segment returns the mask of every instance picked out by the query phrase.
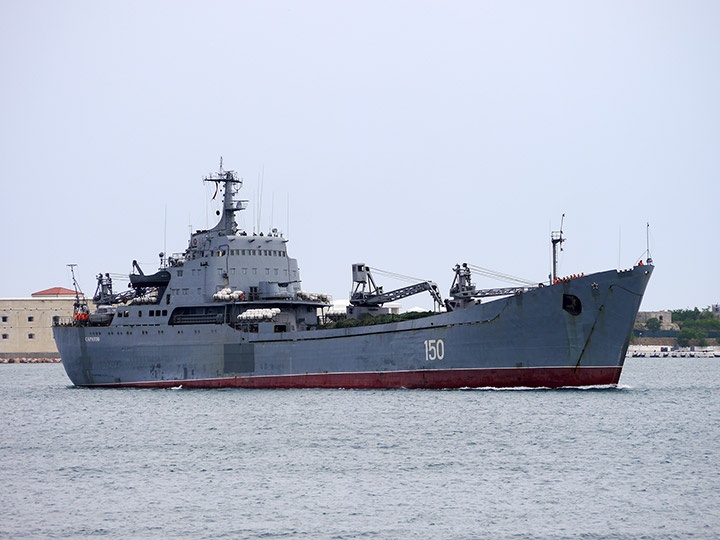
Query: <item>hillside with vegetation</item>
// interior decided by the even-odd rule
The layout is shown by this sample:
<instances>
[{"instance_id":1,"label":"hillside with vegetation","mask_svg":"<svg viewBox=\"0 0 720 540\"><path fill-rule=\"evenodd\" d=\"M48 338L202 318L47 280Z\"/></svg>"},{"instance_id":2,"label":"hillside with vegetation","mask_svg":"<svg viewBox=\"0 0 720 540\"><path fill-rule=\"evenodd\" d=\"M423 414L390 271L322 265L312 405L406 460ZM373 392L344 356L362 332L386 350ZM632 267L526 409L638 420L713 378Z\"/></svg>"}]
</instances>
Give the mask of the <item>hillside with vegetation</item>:
<instances>
[{"instance_id":1,"label":"hillside with vegetation","mask_svg":"<svg viewBox=\"0 0 720 540\"><path fill-rule=\"evenodd\" d=\"M681 309L672 311L672 319L680 328L677 338L677 342L679 346L684 347L694 344L703 347L709 345L713 341L720 345L720 336L712 340L708 340L708 332L720 332L720 320L716 317L707 309L700 310L696 307L692 310L683 310Z\"/></svg>"}]
</instances>

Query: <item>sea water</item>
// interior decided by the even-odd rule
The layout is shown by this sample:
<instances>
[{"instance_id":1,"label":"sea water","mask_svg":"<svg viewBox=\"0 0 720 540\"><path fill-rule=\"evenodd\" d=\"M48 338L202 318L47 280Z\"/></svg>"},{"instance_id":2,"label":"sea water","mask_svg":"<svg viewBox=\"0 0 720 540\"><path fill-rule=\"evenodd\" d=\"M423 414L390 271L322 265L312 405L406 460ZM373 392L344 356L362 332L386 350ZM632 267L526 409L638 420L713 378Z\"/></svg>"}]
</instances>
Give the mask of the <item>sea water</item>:
<instances>
[{"instance_id":1,"label":"sea water","mask_svg":"<svg viewBox=\"0 0 720 540\"><path fill-rule=\"evenodd\" d=\"M720 359L640 359L630 358L617 388L426 391L422 390L215 390L85 389L72 387L61 365L0 365L0 536L10 538L119 538L506 539L715 539L720 537Z\"/></svg>"}]
</instances>

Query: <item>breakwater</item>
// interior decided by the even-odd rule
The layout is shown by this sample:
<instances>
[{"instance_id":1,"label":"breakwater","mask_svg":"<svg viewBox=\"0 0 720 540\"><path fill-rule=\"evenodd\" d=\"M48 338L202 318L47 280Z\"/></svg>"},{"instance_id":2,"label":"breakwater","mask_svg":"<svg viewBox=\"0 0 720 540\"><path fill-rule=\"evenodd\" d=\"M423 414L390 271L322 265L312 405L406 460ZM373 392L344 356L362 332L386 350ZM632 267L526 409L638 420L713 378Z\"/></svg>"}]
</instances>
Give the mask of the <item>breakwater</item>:
<instances>
[{"instance_id":1,"label":"breakwater","mask_svg":"<svg viewBox=\"0 0 720 540\"><path fill-rule=\"evenodd\" d=\"M716 358L720 359L720 347L716 346L698 347L689 347L681 348L654 344L654 345L635 344L629 347L626 355L627 357L654 358Z\"/></svg>"},{"instance_id":2,"label":"breakwater","mask_svg":"<svg viewBox=\"0 0 720 540\"><path fill-rule=\"evenodd\" d=\"M25 357L11 357L7 358L0 358L0 364L14 364L37 363L60 363L62 359L58 358L53 358L41 357L37 358Z\"/></svg>"}]
</instances>

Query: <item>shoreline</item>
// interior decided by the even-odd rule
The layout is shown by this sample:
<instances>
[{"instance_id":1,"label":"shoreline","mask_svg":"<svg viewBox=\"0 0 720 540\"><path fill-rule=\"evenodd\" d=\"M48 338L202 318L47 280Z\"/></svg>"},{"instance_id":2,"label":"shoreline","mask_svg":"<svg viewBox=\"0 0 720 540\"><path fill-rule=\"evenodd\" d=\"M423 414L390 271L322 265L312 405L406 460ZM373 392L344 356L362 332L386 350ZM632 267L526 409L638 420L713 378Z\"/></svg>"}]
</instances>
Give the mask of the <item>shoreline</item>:
<instances>
[{"instance_id":1,"label":"shoreline","mask_svg":"<svg viewBox=\"0 0 720 540\"><path fill-rule=\"evenodd\" d=\"M720 359L720 346L709 346L701 347L697 346L679 347L660 343L652 344L636 344L629 345L625 358L631 357L660 358L716 358Z\"/></svg>"},{"instance_id":2,"label":"shoreline","mask_svg":"<svg viewBox=\"0 0 720 540\"><path fill-rule=\"evenodd\" d=\"M51 363L61 363L61 358L41 358L19 357L14 357L12 358L0 358L0 364L17 364L44 363L42 364Z\"/></svg>"}]
</instances>

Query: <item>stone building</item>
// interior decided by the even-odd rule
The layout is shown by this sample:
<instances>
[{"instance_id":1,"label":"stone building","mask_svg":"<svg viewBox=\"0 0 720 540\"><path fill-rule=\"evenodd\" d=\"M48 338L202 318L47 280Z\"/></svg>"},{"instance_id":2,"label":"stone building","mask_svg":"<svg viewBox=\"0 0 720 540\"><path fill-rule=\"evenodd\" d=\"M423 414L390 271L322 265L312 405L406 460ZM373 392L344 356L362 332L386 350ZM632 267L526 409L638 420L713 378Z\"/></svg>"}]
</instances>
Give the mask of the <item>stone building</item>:
<instances>
[{"instance_id":1,"label":"stone building","mask_svg":"<svg viewBox=\"0 0 720 540\"><path fill-rule=\"evenodd\" d=\"M10 359L58 359L59 355L52 334L51 324L54 316L72 317L73 313L73 305L75 301L75 292L61 287L55 287L46 290L33 293L30 298L12 298L0 299L0 360L6 361Z\"/></svg>"},{"instance_id":2,"label":"stone building","mask_svg":"<svg viewBox=\"0 0 720 540\"><path fill-rule=\"evenodd\" d=\"M657 318L660 322L660 330L679 330L678 326L672 322L672 312L668 310L664 311L658 311L638 312L635 323L635 325L644 327L645 323L652 318Z\"/></svg>"}]
</instances>

